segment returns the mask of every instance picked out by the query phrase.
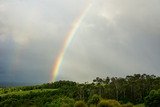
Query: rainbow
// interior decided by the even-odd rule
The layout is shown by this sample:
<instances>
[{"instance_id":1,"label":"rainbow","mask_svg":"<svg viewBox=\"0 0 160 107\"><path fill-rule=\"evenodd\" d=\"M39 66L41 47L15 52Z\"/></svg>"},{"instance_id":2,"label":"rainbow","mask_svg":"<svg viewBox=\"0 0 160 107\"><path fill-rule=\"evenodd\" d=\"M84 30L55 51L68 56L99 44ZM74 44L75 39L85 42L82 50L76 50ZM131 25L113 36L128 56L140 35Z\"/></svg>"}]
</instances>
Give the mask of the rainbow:
<instances>
[{"instance_id":1,"label":"rainbow","mask_svg":"<svg viewBox=\"0 0 160 107\"><path fill-rule=\"evenodd\" d=\"M88 12L91 6L91 2L88 2L88 3L87 7L83 10L79 17L75 20L71 26L71 27L65 38L61 49L55 61L54 61L51 77L51 81L49 82L53 82L55 81L57 76L63 60L65 53L74 36L75 36L75 34L84 18Z\"/></svg>"}]
</instances>

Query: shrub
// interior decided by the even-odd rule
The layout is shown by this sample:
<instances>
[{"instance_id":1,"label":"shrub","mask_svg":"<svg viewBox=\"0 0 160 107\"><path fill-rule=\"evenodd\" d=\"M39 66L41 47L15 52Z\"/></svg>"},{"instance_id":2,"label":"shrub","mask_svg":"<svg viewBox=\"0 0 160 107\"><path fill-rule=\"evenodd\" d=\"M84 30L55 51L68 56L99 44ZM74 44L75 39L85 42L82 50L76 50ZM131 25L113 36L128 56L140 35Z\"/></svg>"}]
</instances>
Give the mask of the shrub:
<instances>
[{"instance_id":1,"label":"shrub","mask_svg":"<svg viewBox=\"0 0 160 107\"><path fill-rule=\"evenodd\" d=\"M96 104L96 106L99 102L101 98L99 95L95 94L94 94L90 100L89 99L88 104Z\"/></svg>"},{"instance_id":2,"label":"shrub","mask_svg":"<svg viewBox=\"0 0 160 107\"><path fill-rule=\"evenodd\" d=\"M70 107L70 105L68 104L62 104L61 107Z\"/></svg>"},{"instance_id":3,"label":"shrub","mask_svg":"<svg viewBox=\"0 0 160 107\"><path fill-rule=\"evenodd\" d=\"M73 107L75 102L74 99L67 97L58 97L60 98L55 99L51 104L55 106L56 107Z\"/></svg>"},{"instance_id":4,"label":"shrub","mask_svg":"<svg viewBox=\"0 0 160 107\"><path fill-rule=\"evenodd\" d=\"M98 105L98 107L121 107L120 103L118 101L114 100L104 100L100 101L100 103Z\"/></svg>"},{"instance_id":5,"label":"shrub","mask_svg":"<svg viewBox=\"0 0 160 107\"><path fill-rule=\"evenodd\" d=\"M74 106L75 107L87 107L87 106L84 101L77 101Z\"/></svg>"},{"instance_id":6,"label":"shrub","mask_svg":"<svg viewBox=\"0 0 160 107\"><path fill-rule=\"evenodd\" d=\"M110 107L110 106L106 100L104 100L100 101L100 103L98 105L98 107Z\"/></svg>"}]
</instances>

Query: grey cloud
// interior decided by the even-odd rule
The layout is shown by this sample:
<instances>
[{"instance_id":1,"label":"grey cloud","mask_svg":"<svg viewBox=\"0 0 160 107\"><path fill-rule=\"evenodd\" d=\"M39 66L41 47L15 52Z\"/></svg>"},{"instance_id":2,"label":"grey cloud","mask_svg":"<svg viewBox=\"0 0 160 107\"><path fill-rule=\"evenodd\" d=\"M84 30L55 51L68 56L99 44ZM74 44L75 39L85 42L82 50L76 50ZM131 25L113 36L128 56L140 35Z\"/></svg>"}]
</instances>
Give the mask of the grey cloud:
<instances>
[{"instance_id":1,"label":"grey cloud","mask_svg":"<svg viewBox=\"0 0 160 107\"><path fill-rule=\"evenodd\" d=\"M103 77L108 76L123 76L138 73L144 73L160 75L160 56L159 58L160 50L160 30L160 13L159 0L140 0L136 1L120 0L92 0L92 6L86 15L76 32L73 39L66 52L58 75L58 79L68 79L80 82L90 81L97 76ZM85 0L69 0L65 1L55 0L26 0L18 0L14 1L4 0L0 0L0 64L3 65L4 78L0 80L5 80L5 77L11 81L16 79L16 81L39 82L47 82L52 70L53 64L63 44L64 39L72 24L79 16L89 3Z\"/></svg>"},{"instance_id":2,"label":"grey cloud","mask_svg":"<svg viewBox=\"0 0 160 107\"><path fill-rule=\"evenodd\" d=\"M80 0L76 1L72 0L65 1L53 0L34 0L36 1L30 0L18 0L14 1L6 0L1 0L0 3L0 65L4 65L2 71L4 73L3 78L0 78L0 81L13 81L36 82L46 82L50 81L53 64L63 44L64 38L69 30L73 20L77 18L81 11L85 6L86 0Z\"/></svg>"},{"instance_id":3,"label":"grey cloud","mask_svg":"<svg viewBox=\"0 0 160 107\"><path fill-rule=\"evenodd\" d=\"M66 55L63 67L62 71L61 69L62 74L66 72L71 72L73 68L74 76L78 77L81 75L87 75L89 76L84 78L80 77L80 81L85 81L92 80L96 76L123 76L132 74L137 73L144 73L160 75L159 59L160 50L159 48L160 38L159 33L160 24L157 24L160 22L159 17L160 17L159 10L159 1L156 0L152 1L147 0L133 1L132 2L127 0L123 1L119 1L113 0L111 1L107 0L100 0L100 2L95 0L93 6L90 10L84 21L77 32L75 42L73 42L68 50L68 56ZM87 24L92 26L87 28ZM85 55L80 54L83 52Z\"/></svg>"}]
</instances>

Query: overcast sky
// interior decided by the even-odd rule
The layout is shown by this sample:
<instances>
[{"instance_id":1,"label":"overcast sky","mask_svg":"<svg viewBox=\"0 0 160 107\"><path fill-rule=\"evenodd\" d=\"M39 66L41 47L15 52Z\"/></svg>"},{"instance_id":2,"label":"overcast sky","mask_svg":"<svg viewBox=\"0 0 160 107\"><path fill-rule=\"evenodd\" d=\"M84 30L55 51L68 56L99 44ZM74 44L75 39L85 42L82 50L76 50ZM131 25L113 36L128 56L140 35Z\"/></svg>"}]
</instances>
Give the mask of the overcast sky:
<instances>
[{"instance_id":1,"label":"overcast sky","mask_svg":"<svg viewBox=\"0 0 160 107\"><path fill-rule=\"evenodd\" d=\"M67 50L60 68L57 80L63 79L76 81L78 82L91 81L96 77L116 76L121 77L138 73L154 74L160 77L160 5L160 0L90 0L91 6L80 25L75 34L74 37ZM64 39L70 30L73 23L80 15L88 5L88 0L0 0L0 81L15 82L20 82L41 83L47 82L50 80L53 64L63 44Z\"/></svg>"}]
</instances>

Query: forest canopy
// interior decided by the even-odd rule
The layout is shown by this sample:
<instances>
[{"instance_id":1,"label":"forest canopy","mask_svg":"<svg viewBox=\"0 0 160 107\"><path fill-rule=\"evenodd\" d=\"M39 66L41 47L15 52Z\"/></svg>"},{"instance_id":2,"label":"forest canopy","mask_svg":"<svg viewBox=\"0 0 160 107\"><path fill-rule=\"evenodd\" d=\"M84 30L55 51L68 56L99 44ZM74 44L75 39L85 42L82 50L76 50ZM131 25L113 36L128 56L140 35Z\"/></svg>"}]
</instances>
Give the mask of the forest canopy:
<instances>
[{"instance_id":1,"label":"forest canopy","mask_svg":"<svg viewBox=\"0 0 160 107\"><path fill-rule=\"evenodd\" d=\"M86 106L93 107L132 107L133 105L140 104L145 104L146 107L159 107L160 103L160 77L154 76L156 75L138 74L133 74L135 75L126 76L125 78L117 77L111 77L102 78L98 77L94 79L92 83L84 82L86 83L75 83L77 82L63 80L45 84L32 86L18 87L0 88L0 106L10 107L11 106L25 106L46 107L88 107ZM104 105L108 105L109 106L104 106Z\"/></svg>"}]
</instances>

